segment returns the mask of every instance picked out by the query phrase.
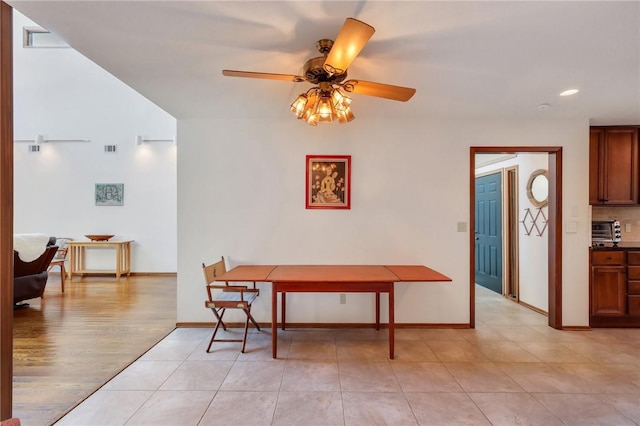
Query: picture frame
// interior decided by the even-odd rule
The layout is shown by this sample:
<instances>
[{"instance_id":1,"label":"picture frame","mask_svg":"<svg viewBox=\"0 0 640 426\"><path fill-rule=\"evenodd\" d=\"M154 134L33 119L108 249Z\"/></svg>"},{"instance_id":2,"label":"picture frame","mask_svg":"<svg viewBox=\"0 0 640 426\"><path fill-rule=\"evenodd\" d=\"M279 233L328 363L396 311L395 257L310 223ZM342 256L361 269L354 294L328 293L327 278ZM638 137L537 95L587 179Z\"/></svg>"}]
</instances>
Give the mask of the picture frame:
<instances>
[{"instance_id":1,"label":"picture frame","mask_svg":"<svg viewBox=\"0 0 640 426\"><path fill-rule=\"evenodd\" d=\"M95 206L123 206L124 196L124 183L95 183Z\"/></svg>"},{"instance_id":2,"label":"picture frame","mask_svg":"<svg viewBox=\"0 0 640 426\"><path fill-rule=\"evenodd\" d=\"M351 155L306 155L306 194L305 199L306 205L306 209L350 209L351 205Z\"/></svg>"}]
</instances>

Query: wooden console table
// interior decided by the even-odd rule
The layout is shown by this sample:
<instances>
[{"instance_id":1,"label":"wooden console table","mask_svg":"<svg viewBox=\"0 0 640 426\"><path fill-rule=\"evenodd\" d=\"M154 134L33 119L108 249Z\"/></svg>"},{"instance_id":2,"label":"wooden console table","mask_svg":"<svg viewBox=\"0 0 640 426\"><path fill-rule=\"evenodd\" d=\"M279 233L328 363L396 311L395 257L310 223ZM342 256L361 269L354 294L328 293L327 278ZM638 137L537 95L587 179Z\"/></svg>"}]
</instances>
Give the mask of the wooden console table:
<instances>
[{"instance_id":1,"label":"wooden console table","mask_svg":"<svg viewBox=\"0 0 640 426\"><path fill-rule=\"evenodd\" d=\"M133 240L125 241L70 241L68 246L69 250L69 280L73 279L74 274L81 275L88 273L102 274L101 273L115 274L117 279L123 274L130 275L131 267L131 244ZM85 266L85 252L87 248L115 248L116 253L115 270L87 270Z\"/></svg>"}]
</instances>

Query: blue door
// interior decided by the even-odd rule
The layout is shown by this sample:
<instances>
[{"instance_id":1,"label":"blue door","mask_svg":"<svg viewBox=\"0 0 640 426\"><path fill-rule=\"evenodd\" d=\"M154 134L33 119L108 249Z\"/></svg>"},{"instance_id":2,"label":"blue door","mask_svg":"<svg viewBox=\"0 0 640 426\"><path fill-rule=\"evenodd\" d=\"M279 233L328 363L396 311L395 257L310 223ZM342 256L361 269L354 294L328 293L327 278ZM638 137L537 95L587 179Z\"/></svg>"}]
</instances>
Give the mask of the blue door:
<instances>
[{"instance_id":1,"label":"blue door","mask_svg":"<svg viewBox=\"0 0 640 426\"><path fill-rule=\"evenodd\" d=\"M475 279L476 283L496 292L502 295L502 173L498 173L475 178L475 229L476 233L475 244Z\"/></svg>"}]
</instances>

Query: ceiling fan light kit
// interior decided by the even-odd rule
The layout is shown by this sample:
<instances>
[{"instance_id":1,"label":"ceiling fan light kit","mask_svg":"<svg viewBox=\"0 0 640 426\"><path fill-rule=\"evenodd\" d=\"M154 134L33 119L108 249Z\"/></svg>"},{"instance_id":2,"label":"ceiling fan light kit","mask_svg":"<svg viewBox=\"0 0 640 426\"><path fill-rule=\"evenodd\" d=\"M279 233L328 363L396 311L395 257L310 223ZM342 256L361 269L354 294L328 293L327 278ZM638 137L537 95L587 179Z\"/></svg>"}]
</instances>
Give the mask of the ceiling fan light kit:
<instances>
[{"instance_id":1,"label":"ceiling fan light kit","mask_svg":"<svg viewBox=\"0 0 640 426\"><path fill-rule=\"evenodd\" d=\"M330 83L321 82L319 86L311 88L306 93L300 94L296 100L292 104L290 109L298 119L303 119L309 124L315 126L319 123L329 123L337 120L338 122L343 123L352 121L355 117L349 106L351 99L342 93L339 88L331 87Z\"/></svg>"},{"instance_id":2,"label":"ceiling fan light kit","mask_svg":"<svg viewBox=\"0 0 640 426\"><path fill-rule=\"evenodd\" d=\"M417 91L411 88L357 80L349 80L343 83L347 76L347 69L367 43L375 31L372 26L353 18L347 18L335 41L328 39L320 39L315 46L323 56L312 58L305 63L303 69L304 76L231 70L222 70L224 76L267 79L296 82L296 83L305 81L317 85L299 95L290 107L291 112L299 119L303 120L308 124L315 126L319 123L328 123L332 122L347 123L356 118L350 107L352 100L345 92L377 97L399 101L408 101Z\"/></svg>"}]
</instances>

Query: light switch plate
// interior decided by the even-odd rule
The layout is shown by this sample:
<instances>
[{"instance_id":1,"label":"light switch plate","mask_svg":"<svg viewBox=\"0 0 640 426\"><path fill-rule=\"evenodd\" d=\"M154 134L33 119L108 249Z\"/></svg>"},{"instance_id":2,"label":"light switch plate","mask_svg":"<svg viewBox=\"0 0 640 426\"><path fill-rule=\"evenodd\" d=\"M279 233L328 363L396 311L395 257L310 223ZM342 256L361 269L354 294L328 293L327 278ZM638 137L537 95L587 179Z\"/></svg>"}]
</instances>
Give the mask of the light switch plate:
<instances>
[{"instance_id":1,"label":"light switch plate","mask_svg":"<svg viewBox=\"0 0 640 426\"><path fill-rule=\"evenodd\" d=\"M457 225L457 232L467 232L467 222L458 222Z\"/></svg>"}]
</instances>

